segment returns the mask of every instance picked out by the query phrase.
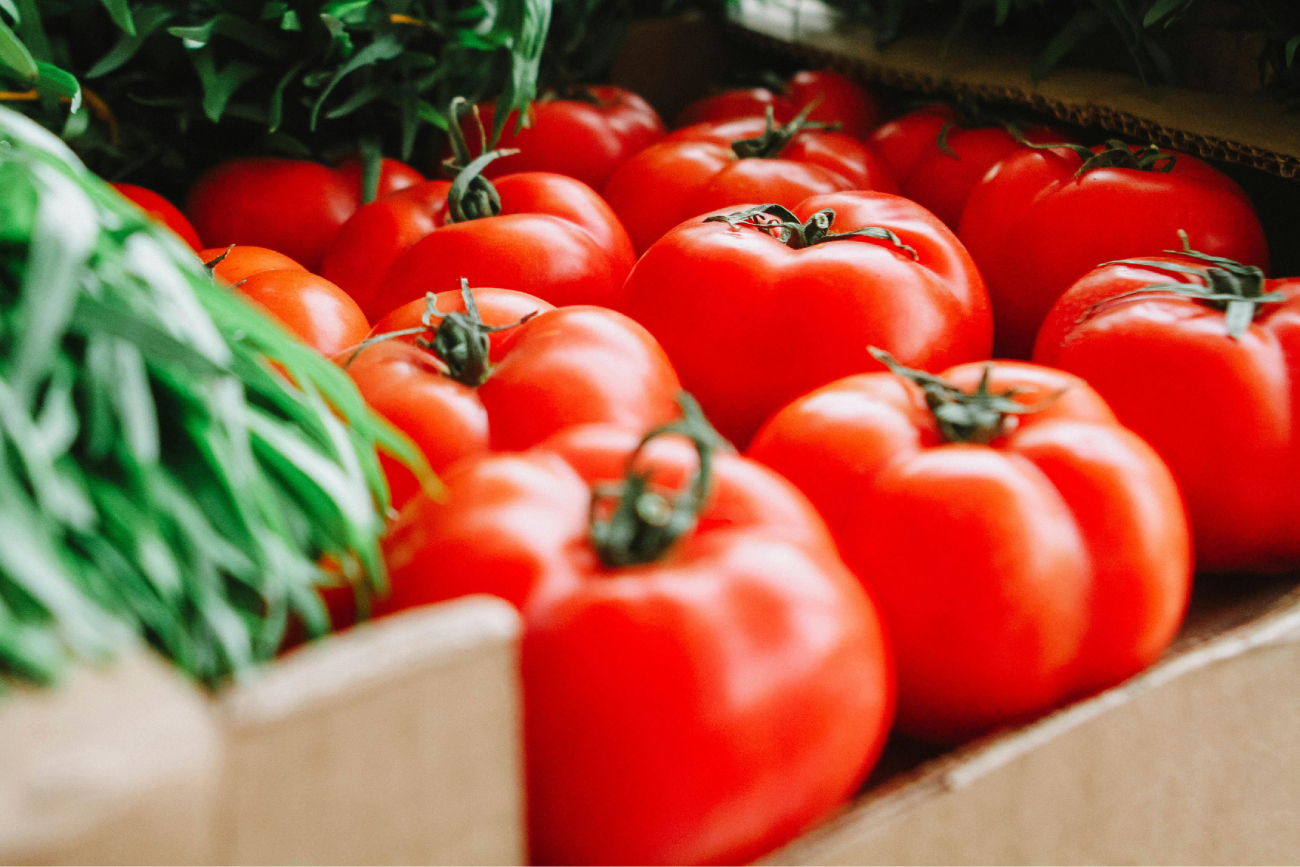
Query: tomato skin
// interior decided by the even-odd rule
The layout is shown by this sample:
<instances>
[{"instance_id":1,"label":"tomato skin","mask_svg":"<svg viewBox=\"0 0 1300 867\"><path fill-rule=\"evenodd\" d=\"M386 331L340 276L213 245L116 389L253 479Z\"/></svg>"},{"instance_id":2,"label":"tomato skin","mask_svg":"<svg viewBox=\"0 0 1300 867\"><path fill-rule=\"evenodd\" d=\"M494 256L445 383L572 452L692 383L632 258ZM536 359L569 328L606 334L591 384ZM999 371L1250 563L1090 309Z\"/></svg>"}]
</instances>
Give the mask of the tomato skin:
<instances>
[{"instance_id":1,"label":"tomato skin","mask_svg":"<svg viewBox=\"0 0 1300 867\"><path fill-rule=\"evenodd\" d=\"M846 799L861 782L882 747L893 703L888 654L870 601L839 561L814 511L787 482L742 457L717 455L713 491L699 527L658 562L626 569L603 569L586 540L591 485L618 481L639 434L588 425L571 429L527 453L489 455L459 463L447 473L445 503L418 496L403 512L386 543L393 589L400 608L470 592L493 592L519 605L526 621L522 652L531 859L533 863L743 863L782 843ZM696 462L683 442L653 443L648 452L661 484L681 484Z\"/></svg>"},{"instance_id":2,"label":"tomato skin","mask_svg":"<svg viewBox=\"0 0 1300 867\"><path fill-rule=\"evenodd\" d=\"M290 270L307 271L300 264L278 252L265 248L243 245L237 245L229 248L210 248L200 251L199 255L201 260L206 263L211 262L220 257L224 257L213 269L214 277L226 285L234 286L255 273L274 270Z\"/></svg>"},{"instance_id":3,"label":"tomato skin","mask_svg":"<svg viewBox=\"0 0 1300 867\"><path fill-rule=\"evenodd\" d=\"M1224 313L1194 299L1156 292L1122 299L1117 297L1156 284L1204 282L1202 278L1158 267L1118 264L1099 267L1082 278L1063 295L1044 322L1034 354L1036 360L1082 376L1107 399L1122 422L1143 437L1166 460L1185 497L1191 521L1198 571L1225 573L1275 573L1300 567L1300 507L1295 492L1300 484L1300 437L1294 420L1300 417L1300 279L1267 280L1265 290L1284 294L1286 301L1259 305L1255 320L1238 340L1227 336ZM1147 261L1196 266L1205 264L1182 256L1143 257Z\"/></svg>"},{"instance_id":4,"label":"tomato skin","mask_svg":"<svg viewBox=\"0 0 1300 867\"><path fill-rule=\"evenodd\" d=\"M919 262L888 242L861 238L828 242L797 250L756 229L694 219L674 229L641 258L627 282L627 311L653 333L674 361L685 388L695 395L718 430L742 448L767 416L798 395L845 375L877 367L866 347L882 346L908 364L932 370L988 355L993 326L979 273L951 232L916 203L883 193L853 192L811 197L793 209L802 221L825 207L837 212L832 231L845 232L869 226L888 228L917 251Z\"/></svg>"},{"instance_id":5,"label":"tomato skin","mask_svg":"<svg viewBox=\"0 0 1300 867\"><path fill-rule=\"evenodd\" d=\"M704 97L687 106L676 118L674 128L679 129L702 123L719 123L745 118L764 117L768 106L772 107L775 123L784 124L793 118L798 110L789 99L775 94L768 88L757 88L728 90L712 96Z\"/></svg>"},{"instance_id":6,"label":"tomato skin","mask_svg":"<svg viewBox=\"0 0 1300 867\"><path fill-rule=\"evenodd\" d=\"M940 132L945 124L959 122L960 114L947 104L932 104L909 112L878 127L865 141L888 163L898 179L907 178L918 158L937 142Z\"/></svg>"},{"instance_id":7,"label":"tomato skin","mask_svg":"<svg viewBox=\"0 0 1300 867\"><path fill-rule=\"evenodd\" d=\"M191 189L184 209L206 247L224 247L234 244L266 247L282 253L311 270L317 269L328 242L349 217L361 206L361 169L359 160L353 159L336 170L315 162L264 157L228 159L205 172ZM409 185L415 173L408 167L387 158L381 166L380 193L395 191Z\"/></svg>"},{"instance_id":8,"label":"tomato skin","mask_svg":"<svg viewBox=\"0 0 1300 867\"><path fill-rule=\"evenodd\" d=\"M630 159L611 179L603 194L627 230L638 256L681 222L715 209L748 202L771 202L791 207L812 195L851 190L854 183L838 173L818 164L777 158L738 159L730 147L713 141L681 140L661 142Z\"/></svg>"},{"instance_id":9,"label":"tomato skin","mask_svg":"<svg viewBox=\"0 0 1300 867\"><path fill-rule=\"evenodd\" d=\"M532 103L530 126L515 132L518 112L510 114L497 145L499 149L519 149L520 153L496 160L483 173L490 178L521 172L540 171L557 173L579 180L596 190L601 190L615 170L630 157L664 137L664 125L655 110L641 97L623 88L599 84L586 88L601 104L574 99L543 99ZM473 154L480 153L477 129L472 115L461 121L462 130ZM480 116L485 126L491 126L494 103L479 106Z\"/></svg>"},{"instance_id":10,"label":"tomato skin","mask_svg":"<svg viewBox=\"0 0 1300 867\"><path fill-rule=\"evenodd\" d=\"M1191 579L1189 531L1176 484L1158 456L1135 434L1121 427L1103 401L1084 381L1062 372L1023 363L998 362L991 389L1025 388L1015 399L1030 406L1060 392L1060 397L987 446L943 441L919 388L888 373L861 374L837 381L794 401L771 419L751 444L749 455L785 474L824 511L847 562L876 598L896 655L899 683L898 728L914 736L948 743L1032 717L1070 698L1112 685L1154 662L1176 634L1185 609ZM987 365L971 362L941 374L971 392Z\"/></svg>"},{"instance_id":11,"label":"tomato skin","mask_svg":"<svg viewBox=\"0 0 1300 867\"><path fill-rule=\"evenodd\" d=\"M138 206L150 216L170 229L195 251L199 250L201 246L198 235L194 228L177 207L157 193L141 186L123 183L114 183L110 185L123 196Z\"/></svg>"},{"instance_id":12,"label":"tomato skin","mask_svg":"<svg viewBox=\"0 0 1300 867\"><path fill-rule=\"evenodd\" d=\"M333 356L361 342L369 331L369 323L355 302L334 284L323 278L303 270L273 270L257 272L247 277L234 290L266 311L304 342L326 356Z\"/></svg>"},{"instance_id":13,"label":"tomato skin","mask_svg":"<svg viewBox=\"0 0 1300 867\"><path fill-rule=\"evenodd\" d=\"M447 181L430 181L382 198L362 208L338 231L320 271L354 297L368 316L377 319L401 305L426 294L457 289L463 276L473 285L499 286L528 292L557 305L583 303L613 306L635 258L630 241L611 209L595 192L577 180L552 173L526 172L493 180L502 202L501 215L456 223L447 223Z\"/></svg>"},{"instance_id":14,"label":"tomato skin","mask_svg":"<svg viewBox=\"0 0 1300 867\"><path fill-rule=\"evenodd\" d=\"M1074 178L1083 161L1068 149L1018 151L997 164L971 192L957 232L986 279L996 323L995 354L1025 359L1031 353L1036 333L1051 306L1069 286L1101 262L1157 254L1181 246L1178 230L1186 231L1195 250L1267 268L1268 252L1264 234L1249 199L1232 180L1199 160L1180 153L1171 173L1100 167Z\"/></svg>"},{"instance_id":15,"label":"tomato skin","mask_svg":"<svg viewBox=\"0 0 1300 867\"><path fill-rule=\"evenodd\" d=\"M821 166L841 175L852 184L852 189L866 189L890 193L898 193L898 185L888 164L870 147L843 133L814 130L806 130L796 134L782 152L782 159ZM727 122L699 124L679 130L667 136L666 141L707 141L727 147L734 141L756 137L764 133L766 122L761 118L746 118Z\"/></svg>"},{"instance_id":16,"label":"tomato skin","mask_svg":"<svg viewBox=\"0 0 1300 867\"><path fill-rule=\"evenodd\" d=\"M744 118L763 117L767 108L772 106L775 120L778 124L787 122L812 101L820 97L821 101L808 116L809 120L827 123L841 123L840 132L856 139L864 138L881 123L885 115L884 105L874 94L841 74L825 70L798 72L792 77L780 96L765 88L737 89L701 99L690 105L678 116L675 126L679 128L699 123L729 121Z\"/></svg>"},{"instance_id":17,"label":"tomato skin","mask_svg":"<svg viewBox=\"0 0 1300 867\"><path fill-rule=\"evenodd\" d=\"M474 389L464 386L438 372L431 354L414 346L415 335L381 342L360 352L347 367L366 401L419 445L435 472L441 472L457 459L488 450L527 449L569 426L599 422L641 431L677 417L678 379L666 355L643 327L614 311L584 305L558 309L525 293L487 288L471 290L483 321L490 326L512 325L531 312L539 314L522 325L490 334L493 369L486 382ZM399 308L375 326L374 335L419 325L426 303L420 299ZM396 507L418 488L413 475L392 465L386 465ZM460 291L439 293L436 308L447 313L466 309ZM392 348L400 343L411 352Z\"/></svg>"}]
</instances>

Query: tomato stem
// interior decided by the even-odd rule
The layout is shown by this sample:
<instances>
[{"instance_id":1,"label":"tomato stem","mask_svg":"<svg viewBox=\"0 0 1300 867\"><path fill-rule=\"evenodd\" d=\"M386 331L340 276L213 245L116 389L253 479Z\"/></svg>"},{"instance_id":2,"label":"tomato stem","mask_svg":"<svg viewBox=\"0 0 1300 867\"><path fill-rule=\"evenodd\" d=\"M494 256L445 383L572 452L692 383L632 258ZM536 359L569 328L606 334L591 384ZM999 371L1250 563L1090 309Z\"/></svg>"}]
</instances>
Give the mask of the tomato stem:
<instances>
[{"instance_id":1,"label":"tomato stem","mask_svg":"<svg viewBox=\"0 0 1300 867\"><path fill-rule=\"evenodd\" d=\"M624 481L613 485L598 485L593 489L589 522L589 538L602 563L609 568L620 568L657 561L665 555L675 542L695 527L711 489L713 460L718 448L730 448L707 420L697 402L685 391L677 395L683 418L648 431L628 459ZM641 471L636 468L637 461L645 447L653 440L671 433L690 438L698 456L698 466L692 479L684 490L671 497L654 490L652 486L653 470ZM603 503L617 497L617 503L605 518L601 515Z\"/></svg>"},{"instance_id":2,"label":"tomato stem","mask_svg":"<svg viewBox=\"0 0 1300 867\"><path fill-rule=\"evenodd\" d=\"M1104 306L1129 297L1151 293L1170 293L1193 298L1225 313L1225 324L1228 336L1239 340L1262 310L1259 305L1286 301L1286 294L1279 292L1265 292L1266 278L1262 269L1223 257L1218 257L1192 250L1187 232L1180 230L1179 235L1183 245L1183 250L1167 250L1163 252L1189 257L1207 263L1203 266L1189 266L1175 263L1138 259L1117 260L1106 264L1121 264L1152 268L1201 277L1205 284L1182 282L1158 283L1108 298L1090 308L1084 318L1088 319Z\"/></svg>"},{"instance_id":3,"label":"tomato stem","mask_svg":"<svg viewBox=\"0 0 1300 867\"><path fill-rule=\"evenodd\" d=\"M1023 390L1015 388L996 393L989 390L994 364L985 364L979 386L974 393L965 392L953 384L932 374L903 366L888 353L875 347L869 347L869 352L895 375L920 387L940 432L946 442L988 444L1013 430L1019 416L1041 411L1059 399L1065 390L1056 392L1037 404L1027 405L1013 399Z\"/></svg>"},{"instance_id":4,"label":"tomato stem","mask_svg":"<svg viewBox=\"0 0 1300 867\"><path fill-rule=\"evenodd\" d=\"M838 130L841 125L837 122L830 124L808 121L806 116L822 101L820 96L810 102L790 121L779 127L775 126L773 106L767 106L765 112L766 130L757 137L732 142L731 147L737 158L778 158L781 152L799 132L806 130Z\"/></svg>"},{"instance_id":5,"label":"tomato stem","mask_svg":"<svg viewBox=\"0 0 1300 867\"><path fill-rule=\"evenodd\" d=\"M1103 149L1095 153L1087 146L1071 143L1054 143L1040 144L1029 141L1017 130L1011 130L1021 145L1038 150L1069 149L1075 152L1083 162L1073 177L1078 178L1093 170L1101 168L1122 168L1164 173L1172 172L1176 164L1177 154L1162 152L1156 144L1150 143L1136 151L1119 139L1107 139Z\"/></svg>"},{"instance_id":6,"label":"tomato stem","mask_svg":"<svg viewBox=\"0 0 1300 867\"><path fill-rule=\"evenodd\" d=\"M500 196L492 183L481 172L496 159L518 153L518 149L487 150L486 135L476 106L470 106L478 127L480 143L480 156L472 158L459 121L467 102L464 97L452 98L448 111L448 134L454 156L444 162L444 170L455 174L447 197L449 222L456 223L498 215L501 210Z\"/></svg>"},{"instance_id":7,"label":"tomato stem","mask_svg":"<svg viewBox=\"0 0 1300 867\"><path fill-rule=\"evenodd\" d=\"M818 211L802 223L792 211L778 204L765 204L729 214L707 217L704 222L725 222L733 228L747 227L759 230L776 238L794 249L802 249L817 244L853 238L868 238L887 241L915 260L920 260L916 250L905 243L892 231L881 227L869 226L843 233L831 232L836 212L829 208Z\"/></svg>"}]
</instances>

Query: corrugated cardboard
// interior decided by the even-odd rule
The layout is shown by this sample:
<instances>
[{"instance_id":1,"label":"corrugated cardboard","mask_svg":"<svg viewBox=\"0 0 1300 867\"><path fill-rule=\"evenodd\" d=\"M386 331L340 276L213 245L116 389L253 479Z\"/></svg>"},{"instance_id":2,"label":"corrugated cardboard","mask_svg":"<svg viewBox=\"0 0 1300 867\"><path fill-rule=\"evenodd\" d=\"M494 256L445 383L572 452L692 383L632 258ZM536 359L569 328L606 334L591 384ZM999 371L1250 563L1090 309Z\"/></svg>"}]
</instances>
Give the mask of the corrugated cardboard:
<instances>
[{"instance_id":1,"label":"corrugated cardboard","mask_svg":"<svg viewBox=\"0 0 1300 867\"><path fill-rule=\"evenodd\" d=\"M1036 84L1030 74L1035 52L974 47L958 41L947 47L941 34L905 36L884 49L876 49L869 29L845 25L821 0L740 0L733 17L734 33L800 58L815 66L832 66L861 79L920 93L970 97L975 100L1020 106L1069 123L1102 128L1208 158L1244 164L1290 178L1300 177L1300 117L1263 92L1235 94L1229 99L1220 94L1167 87L1146 87L1135 77L1118 73L1063 67Z\"/></svg>"}]
</instances>

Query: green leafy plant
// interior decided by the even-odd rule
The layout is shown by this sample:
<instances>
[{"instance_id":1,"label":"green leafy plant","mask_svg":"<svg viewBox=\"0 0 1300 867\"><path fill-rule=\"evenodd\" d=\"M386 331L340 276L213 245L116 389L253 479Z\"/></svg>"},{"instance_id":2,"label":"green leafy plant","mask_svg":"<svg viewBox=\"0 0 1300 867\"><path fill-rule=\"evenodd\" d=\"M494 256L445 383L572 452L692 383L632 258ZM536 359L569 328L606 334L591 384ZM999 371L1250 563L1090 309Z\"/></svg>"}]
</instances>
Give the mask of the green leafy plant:
<instances>
[{"instance_id":1,"label":"green leafy plant","mask_svg":"<svg viewBox=\"0 0 1300 867\"><path fill-rule=\"evenodd\" d=\"M375 453L379 445L417 468L423 466L412 444L370 413L343 373L213 280L185 247L92 175L57 138L17 113L0 108L0 678L51 682L71 658L98 660L137 634L202 682L217 683L276 653L294 621L312 635L326 631L329 622L316 587L342 581L355 587L362 605L385 584L378 540L388 493Z\"/></svg>"}]
</instances>

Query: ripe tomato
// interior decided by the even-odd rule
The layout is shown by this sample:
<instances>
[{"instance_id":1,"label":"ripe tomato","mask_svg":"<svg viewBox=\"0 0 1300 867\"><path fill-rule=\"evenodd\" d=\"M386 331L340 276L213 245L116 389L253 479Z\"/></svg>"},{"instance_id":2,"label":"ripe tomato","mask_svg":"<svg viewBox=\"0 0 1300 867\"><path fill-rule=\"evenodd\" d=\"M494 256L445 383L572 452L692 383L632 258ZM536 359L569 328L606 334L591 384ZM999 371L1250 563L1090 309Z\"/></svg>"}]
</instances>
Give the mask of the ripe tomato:
<instances>
[{"instance_id":1,"label":"ripe tomato","mask_svg":"<svg viewBox=\"0 0 1300 867\"><path fill-rule=\"evenodd\" d=\"M853 794L878 755L888 727L893 694L887 652L871 602L844 567L815 511L786 481L755 463L729 453L712 453L712 436L700 418L686 428L701 453L700 466L684 442L657 438L637 455L638 433L601 426L573 427L529 452L490 455L459 462L445 475L447 494L442 503L420 494L403 510L386 543L393 593L388 608L402 608L480 591L502 596L519 607L525 620L522 661L531 861L542 864L744 863L794 836Z\"/></svg>"},{"instance_id":2,"label":"ripe tomato","mask_svg":"<svg viewBox=\"0 0 1300 867\"><path fill-rule=\"evenodd\" d=\"M601 308L577 306L557 309L537 298L507 289L464 289L425 300L414 301L392 313L374 329L377 334L424 328L422 346L416 347L414 334L372 345L345 363L367 402L419 445L436 473L458 458L487 450L524 449L569 426L600 421L639 430L674 418L679 382L666 355L644 328L621 314ZM414 476L393 462L386 465L395 505L400 506L418 487Z\"/></svg>"},{"instance_id":3,"label":"ripe tomato","mask_svg":"<svg viewBox=\"0 0 1300 867\"><path fill-rule=\"evenodd\" d=\"M818 100L809 117L810 121L840 124L840 131L857 139L864 138L879 125L885 114L884 106L874 94L841 74L826 70L797 72L779 96L764 88L732 90L699 100L687 107L677 119L676 126L681 127L704 122L716 122L763 116L768 107L772 107L777 123L785 123L801 109Z\"/></svg>"},{"instance_id":4,"label":"ripe tomato","mask_svg":"<svg viewBox=\"0 0 1300 867\"><path fill-rule=\"evenodd\" d=\"M233 289L262 308L304 342L326 356L332 356L363 341L369 331L369 324L360 309L350 297L330 281L301 269L258 271L246 278Z\"/></svg>"},{"instance_id":5,"label":"ripe tomato","mask_svg":"<svg viewBox=\"0 0 1300 867\"><path fill-rule=\"evenodd\" d=\"M1158 152L1154 145L1141 151L1115 142L1080 151L1093 155L1086 161L1072 148L1018 151L998 164L972 191L962 216L959 233L986 280L996 322L995 353L1020 359L1030 355L1038 328L1056 299L1079 278L1102 262L1154 254L1179 244L1179 231L1186 231L1197 250L1267 268L1268 253L1264 234L1248 197L1231 179L1190 155Z\"/></svg>"},{"instance_id":6,"label":"ripe tomato","mask_svg":"<svg viewBox=\"0 0 1300 867\"><path fill-rule=\"evenodd\" d=\"M110 185L123 196L134 203L155 220L170 229L195 251L199 250L201 246L197 233L181 211L162 196L146 188L130 184L114 183Z\"/></svg>"},{"instance_id":7,"label":"ripe tomato","mask_svg":"<svg viewBox=\"0 0 1300 867\"><path fill-rule=\"evenodd\" d=\"M751 121L691 127L637 155L616 172L605 190L605 197L626 228L639 254L684 220L724 207L760 201L774 203L790 208L812 195L858 189L874 183L889 191L897 187L887 168L861 144L838 133L802 131L803 118L797 117L783 127L775 127L770 118L760 126ZM742 136L728 145L728 132Z\"/></svg>"},{"instance_id":8,"label":"ripe tomato","mask_svg":"<svg viewBox=\"0 0 1300 867\"><path fill-rule=\"evenodd\" d=\"M1065 293L1043 323L1034 359L1082 376L1105 397L1123 423L1145 438L1168 463L1188 503L1198 570L1217 572L1278 572L1300 566L1300 427L1300 279L1266 280L1258 269L1193 255L1167 255L1105 265L1086 275Z\"/></svg>"},{"instance_id":9,"label":"ripe tomato","mask_svg":"<svg viewBox=\"0 0 1300 867\"><path fill-rule=\"evenodd\" d=\"M1083 381L1066 373L1021 362L963 364L938 377L904 368L849 377L812 392L779 411L757 435L749 454L789 477L826 515L846 559L876 600L896 655L899 693L898 726L909 735L951 742L1035 716L1065 700L1115 684L1155 661L1175 636L1185 609L1191 578L1188 527L1175 482L1153 449L1117 422L1103 400Z\"/></svg>"},{"instance_id":10,"label":"ripe tomato","mask_svg":"<svg viewBox=\"0 0 1300 867\"><path fill-rule=\"evenodd\" d=\"M184 209L207 247L225 247L231 244L262 246L281 252L309 269L316 269L328 242L348 218L362 205L361 162L357 157L336 169L308 161L257 157L223 161L200 177L190 192ZM379 195L397 191L422 180L415 171L397 161L385 159L380 170Z\"/></svg>"},{"instance_id":11,"label":"ripe tomato","mask_svg":"<svg viewBox=\"0 0 1300 867\"><path fill-rule=\"evenodd\" d=\"M685 387L697 396L721 432L742 447L770 414L798 395L845 375L875 367L867 346L882 345L918 366L933 369L988 356L993 326L980 275L953 234L922 207L900 197L881 193L855 192L811 197L780 218L748 210L728 218L696 218L674 229L644 255L627 280L625 309L655 335L674 362Z\"/></svg>"},{"instance_id":12,"label":"ripe tomato","mask_svg":"<svg viewBox=\"0 0 1300 867\"><path fill-rule=\"evenodd\" d=\"M529 113L529 125L516 133L517 112L511 114L496 147L503 149L518 149L519 153L501 158L487 167L483 175L492 178L507 174L531 171L553 172L577 179L600 191L615 170L635 154L662 138L665 127L655 110L641 97L623 88L605 85L578 88L571 98L562 98L553 92L532 103ZM477 156L482 150L476 146L476 123L472 117L461 121L462 132L471 146L471 154ZM479 110L483 124L491 124L495 104L486 102Z\"/></svg>"},{"instance_id":13,"label":"ripe tomato","mask_svg":"<svg viewBox=\"0 0 1300 867\"><path fill-rule=\"evenodd\" d=\"M895 168L902 194L927 208L955 232L971 190L998 162L1025 146L1003 125L980 125L980 118L964 118L949 107L926 106L881 127L870 137L869 142L889 150L888 162ZM1070 142L1070 137L1045 126L1029 126L1021 132L1027 140L1038 144Z\"/></svg>"},{"instance_id":14,"label":"ripe tomato","mask_svg":"<svg viewBox=\"0 0 1300 867\"><path fill-rule=\"evenodd\" d=\"M608 306L618 293L635 259L626 231L601 197L580 181L552 173L526 172L487 181L472 171L464 178L465 191L455 197L450 182L430 181L381 198L361 208L333 239L320 272L348 291L370 317L379 318L402 304L439 292L458 289L462 277L477 285L499 286L528 292L555 304L596 304Z\"/></svg>"},{"instance_id":15,"label":"ripe tomato","mask_svg":"<svg viewBox=\"0 0 1300 867\"><path fill-rule=\"evenodd\" d=\"M292 270L307 271L300 264L278 252L265 248L242 245L238 245L227 248L210 248L200 251L199 255L204 264L216 262L213 268L214 277L226 285L234 286L255 273L274 270Z\"/></svg>"}]
</instances>

